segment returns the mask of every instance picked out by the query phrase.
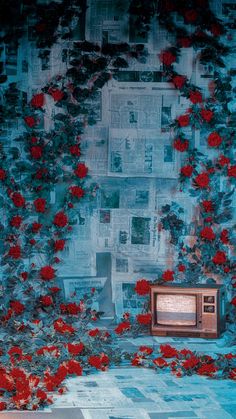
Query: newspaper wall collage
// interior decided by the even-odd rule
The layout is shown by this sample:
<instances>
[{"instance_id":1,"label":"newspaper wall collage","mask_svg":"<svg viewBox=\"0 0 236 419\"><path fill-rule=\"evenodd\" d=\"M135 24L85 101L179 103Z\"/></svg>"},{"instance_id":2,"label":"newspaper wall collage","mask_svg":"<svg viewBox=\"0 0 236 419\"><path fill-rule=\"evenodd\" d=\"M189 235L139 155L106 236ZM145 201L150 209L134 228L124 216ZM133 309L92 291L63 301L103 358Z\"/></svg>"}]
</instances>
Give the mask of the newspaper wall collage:
<instances>
[{"instance_id":1,"label":"newspaper wall collage","mask_svg":"<svg viewBox=\"0 0 236 419\"><path fill-rule=\"evenodd\" d=\"M187 227L184 234L192 236L191 225L195 212L194 200L180 190L178 183L178 175L181 162L179 155L172 146L173 133L169 125L172 120L188 108L188 101L177 93L172 84L162 81L161 64L158 56L160 51L171 44L171 36L155 22L147 39L142 39L133 31L128 18L126 0L89 0L85 18L84 32L79 29L77 21L73 23L74 40L84 39L100 44L104 41L113 42L144 43L149 53L146 62L131 61L128 69L119 70L104 87L96 102L92 104L96 114L97 123L93 127L88 126L81 140L82 158L89 169L90 181L97 185L93 200L84 200L79 209L77 222L73 235L62 256L64 262L58 269L58 274L63 285L66 298L80 299L81 295L89 288L94 287L100 291L98 309L104 311L107 317L122 317L123 311L139 312L139 302L133 291L135 282L139 278L155 279L163 269L172 269L176 256L167 232L158 230L161 207L174 201L184 208L182 217ZM48 60L39 58L37 49L32 47L30 28L31 21L28 35L18 48L5 51L9 82L17 81L25 92L26 97L31 97L38 88L56 74L64 74L68 66L68 58L63 56L63 43L55 44ZM185 48L175 69L179 72L185 74L205 92L214 69L200 64L191 48ZM212 0L212 9L220 17L231 15L235 17L236 9L235 1ZM205 145L201 143L199 130L192 130L186 126L186 135L192 144L204 149ZM15 125L6 127L6 138L12 137L24 127ZM50 128L50 107L47 108L44 119L45 130ZM60 200L60 193L56 191L51 193L51 201ZM64 41L66 46L69 41Z\"/></svg>"}]
</instances>

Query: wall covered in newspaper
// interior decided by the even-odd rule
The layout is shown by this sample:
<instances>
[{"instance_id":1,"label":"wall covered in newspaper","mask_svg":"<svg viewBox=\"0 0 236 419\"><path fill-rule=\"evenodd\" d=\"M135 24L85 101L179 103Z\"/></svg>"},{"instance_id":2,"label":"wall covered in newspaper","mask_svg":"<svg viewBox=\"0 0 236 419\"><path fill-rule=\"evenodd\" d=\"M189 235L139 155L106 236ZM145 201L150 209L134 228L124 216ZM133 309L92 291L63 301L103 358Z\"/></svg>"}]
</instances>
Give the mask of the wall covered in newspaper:
<instances>
[{"instance_id":1,"label":"wall covered in newspaper","mask_svg":"<svg viewBox=\"0 0 236 419\"><path fill-rule=\"evenodd\" d=\"M86 288L95 287L100 293L98 307L108 315L121 317L124 311L138 312L139 304L133 292L137 279L144 277L153 281L164 270L174 270L178 261L178 250L169 229L165 227L165 208L169 205L178 222L183 224L177 233L178 241L189 245L194 242L198 223L198 211L195 198L182 188L179 178L180 169L185 160L185 153L180 153L173 147L174 133L173 121L189 109L189 101L163 75L163 64L159 53L172 45L175 36L154 20L150 22L150 31L140 34L134 24L134 19L129 15L127 1L89 0L86 8L82 5L80 11L70 24L70 33L67 37L62 25L58 30L61 40L49 47L44 42L40 49L35 48L36 37L34 28L37 18L29 17L28 29L18 46L11 44L3 51L8 85L16 82L27 99L31 97L43 85L56 75L63 75L70 68L71 58L68 54L68 48L73 42L86 40L99 44L114 43L145 44L146 56L139 60L129 57L129 65L115 70L113 76L98 93L91 103L93 111L94 125L84 121L86 125L80 144L83 162L89 167L90 182L93 188L89 198L85 197L78 210L71 239L67 242L62 257L63 263L57 265L57 272L64 290L65 297L78 301ZM187 45L182 51L174 67L176 72L183 74L201 90L203 96L207 96L215 69L213 64L203 64L199 59L197 49ZM203 129L199 126L186 125L183 132L191 146L205 153L207 149ZM235 2L211 1L211 7L218 17L230 23L235 14ZM18 122L10 122L4 126L2 140L5 147L10 147L14 137L23 129ZM42 125L49 131L51 125L51 104L47 103ZM50 202L60 205L61 189L57 186L50 194ZM228 180L223 175L217 187L219 192L223 190ZM232 54L226 59L228 72L235 73L230 63L234 60ZM35 251L30 261L37 264L40 257ZM207 275L199 280L217 279L217 275ZM231 24L230 43L234 38L234 29ZM176 23L181 24L183 19L176 15ZM38 26L36 32L42 32L45 28ZM182 273L176 279L181 280Z\"/></svg>"}]
</instances>

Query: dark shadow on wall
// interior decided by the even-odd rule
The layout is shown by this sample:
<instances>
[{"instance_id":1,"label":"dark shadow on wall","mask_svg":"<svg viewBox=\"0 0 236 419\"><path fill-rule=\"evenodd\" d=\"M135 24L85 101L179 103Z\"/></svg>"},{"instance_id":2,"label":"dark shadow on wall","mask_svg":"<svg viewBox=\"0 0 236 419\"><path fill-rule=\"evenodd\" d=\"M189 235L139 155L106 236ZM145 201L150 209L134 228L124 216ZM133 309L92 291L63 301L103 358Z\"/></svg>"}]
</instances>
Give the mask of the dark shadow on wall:
<instances>
[{"instance_id":1,"label":"dark shadow on wall","mask_svg":"<svg viewBox=\"0 0 236 419\"><path fill-rule=\"evenodd\" d=\"M98 299L99 305L99 309L104 312L104 317L114 317L115 313L114 303L112 301L112 294L111 273L111 269L112 265L111 258L111 253L107 252L102 252L100 253L96 253L96 265L97 277L108 277L101 292Z\"/></svg>"}]
</instances>

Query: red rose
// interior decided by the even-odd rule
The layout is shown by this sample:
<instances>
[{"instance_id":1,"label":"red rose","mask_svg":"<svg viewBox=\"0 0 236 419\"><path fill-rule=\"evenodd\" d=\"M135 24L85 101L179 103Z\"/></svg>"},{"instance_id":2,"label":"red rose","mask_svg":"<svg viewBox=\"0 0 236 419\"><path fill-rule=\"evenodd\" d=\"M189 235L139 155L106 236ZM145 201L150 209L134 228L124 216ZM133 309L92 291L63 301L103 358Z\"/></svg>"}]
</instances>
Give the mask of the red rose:
<instances>
[{"instance_id":1,"label":"red rose","mask_svg":"<svg viewBox=\"0 0 236 419\"><path fill-rule=\"evenodd\" d=\"M231 353L227 353L229 354L225 354L224 357L227 359L231 359L236 358L236 355L235 355Z\"/></svg>"},{"instance_id":2,"label":"red rose","mask_svg":"<svg viewBox=\"0 0 236 419\"><path fill-rule=\"evenodd\" d=\"M70 146L70 147L69 149L71 154L75 156L80 156L81 154L80 148L79 145L75 144L77 145Z\"/></svg>"},{"instance_id":3,"label":"red rose","mask_svg":"<svg viewBox=\"0 0 236 419\"><path fill-rule=\"evenodd\" d=\"M23 196L19 193L18 192L14 192L11 196L11 198L13 202L16 207L21 207L25 206L25 200Z\"/></svg>"},{"instance_id":4,"label":"red rose","mask_svg":"<svg viewBox=\"0 0 236 419\"><path fill-rule=\"evenodd\" d=\"M39 108L43 107L43 106L45 102L44 98L44 94L43 93L39 93L39 94L34 95L32 99L31 100L31 106L33 106L35 108Z\"/></svg>"},{"instance_id":5,"label":"red rose","mask_svg":"<svg viewBox=\"0 0 236 419\"><path fill-rule=\"evenodd\" d=\"M6 171L4 169L0 168L0 181L3 181L6 177Z\"/></svg>"},{"instance_id":6,"label":"red rose","mask_svg":"<svg viewBox=\"0 0 236 419\"><path fill-rule=\"evenodd\" d=\"M43 198L38 198L34 201L34 205L36 212L40 213L44 213L46 209L45 207L46 205L46 200Z\"/></svg>"},{"instance_id":7,"label":"red rose","mask_svg":"<svg viewBox=\"0 0 236 419\"><path fill-rule=\"evenodd\" d=\"M229 243L229 236L228 238L229 231L227 229L223 229L220 236L220 241L221 239L222 243L227 244Z\"/></svg>"},{"instance_id":8,"label":"red rose","mask_svg":"<svg viewBox=\"0 0 236 419\"><path fill-rule=\"evenodd\" d=\"M125 331L130 330L131 326L130 322L129 321L125 321L120 323L119 323L115 329L115 333L117 334L121 334Z\"/></svg>"},{"instance_id":9,"label":"red rose","mask_svg":"<svg viewBox=\"0 0 236 419\"><path fill-rule=\"evenodd\" d=\"M204 200L203 202L202 200L202 204L204 208L205 212L212 212L214 210L212 201L208 200Z\"/></svg>"},{"instance_id":10,"label":"red rose","mask_svg":"<svg viewBox=\"0 0 236 419\"><path fill-rule=\"evenodd\" d=\"M183 264L179 264L181 265L178 265L178 271L181 272L185 272L186 268Z\"/></svg>"},{"instance_id":11,"label":"red rose","mask_svg":"<svg viewBox=\"0 0 236 419\"><path fill-rule=\"evenodd\" d=\"M182 115L177 118L178 124L182 127L188 126L189 124L189 115L185 114L186 115Z\"/></svg>"},{"instance_id":12,"label":"red rose","mask_svg":"<svg viewBox=\"0 0 236 419\"><path fill-rule=\"evenodd\" d=\"M88 334L90 337L94 337L98 336L100 332L98 328L94 329L93 329L88 332Z\"/></svg>"},{"instance_id":13,"label":"red rose","mask_svg":"<svg viewBox=\"0 0 236 419\"><path fill-rule=\"evenodd\" d=\"M135 288L135 292L139 295L145 295L149 294L150 290L150 286L149 282L145 279L141 279L137 281Z\"/></svg>"},{"instance_id":14,"label":"red rose","mask_svg":"<svg viewBox=\"0 0 236 419\"><path fill-rule=\"evenodd\" d=\"M226 257L225 252L221 251L217 251L214 256L212 260L214 264L221 265L221 264L225 264L227 260Z\"/></svg>"},{"instance_id":15,"label":"red rose","mask_svg":"<svg viewBox=\"0 0 236 419\"><path fill-rule=\"evenodd\" d=\"M45 401L47 398L47 393L41 389L39 388L36 393L36 397L42 401Z\"/></svg>"},{"instance_id":16,"label":"red rose","mask_svg":"<svg viewBox=\"0 0 236 419\"><path fill-rule=\"evenodd\" d=\"M32 146L30 150L31 157L34 159L40 159L42 156L42 148L40 146L34 145L36 146Z\"/></svg>"},{"instance_id":17,"label":"red rose","mask_svg":"<svg viewBox=\"0 0 236 419\"><path fill-rule=\"evenodd\" d=\"M185 21L189 23L195 22L198 16L198 13L193 9L189 10L187 10L184 15Z\"/></svg>"},{"instance_id":18,"label":"red rose","mask_svg":"<svg viewBox=\"0 0 236 419\"><path fill-rule=\"evenodd\" d=\"M163 272L162 277L163 280L167 282L168 281L173 281L174 279L174 271L169 270L165 270L167 271Z\"/></svg>"},{"instance_id":19,"label":"red rose","mask_svg":"<svg viewBox=\"0 0 236 419\"><path fill-rule=\"evenodd\" d=\"M193 355L192 357L191 355L191 357L187 359L182 362L182 367L187 370L190 369L192 369L196 367L199 363L199 359Z\"/></svg>"},{"instance_id":20,"label":"red rose","mask_svg":"<svg viewBox=\"0 0 236 419\"><path fill-rule=\"evenodd\" d=\"M6 410L7 408L7 404L4 402L0 402L0 411Z\"/></svg>"},{"instance_id":21,"label":"red rose","mask_svg":"<svg viewBox=\"0 0 236 419\"><path fill-rule=\"evenodd\" d=\"M58 318L60 319L55 320L53 324L54 329L58 332L63 334L67 333L71 334L75 332L75 329L69 324L65 323L63 319L62 318Z\"/></svg>"},{"instance_id":22,"label":"red rose","mask_svg":"<svg viewBox=\"0 0 236 419\"><path fill-rule=\"evenodd\" d=\"M68 372L68 368L64 365L60 365L55 375L56 375L56 386L62 382L66 377Z\"/></svg>"},{"instance_id":23,"label":"red rose","mask_svg":"<svg viewBox=\"0 0 236 419\"><path fill-rule=\"evenodd\" d=\"M48 169L44 168L40 168L42 169L38 169L35 174L35 178L39 180L40 179L41 179L48 173Z\"/></svg>"},{"instance_id":24,"label":"red rose","mask_svg":"<svg viewBox=\"0 0 236 419\"><path fill-rule=\"evenodd\" d=\"M10 377L8 373L7 375L3 368L3 371L1 373L1 387L3 390L12 391L15 389L14 381L13 381L12 377ZM2 403L4 403L3 401Z\"/></svg>"},{"instance_id":25,"label":"red rose","mask_svg":"<svg viewBox=\"0 0 236 419\"><path fill-rule=\"evenodd\" d=\"M168 51L163 51L160 55L160 60L164 65L169 66L174 62L176 61L176 57L172 52Z\"/></svg>"},{"instance_id":26,"label":"red rose","mask_svg":"<svg viewBox=\"0 0 236 419\"><path fill-rule=\"evenodd\" d=\"M231 301L230 303L236 307L236 295Z\"/></svg>"},{"instance_id":27,"label":"red rose","mask_svg":"<svg viewBox=\"0 0 236 419\"><path fill-rule=\"evenodd\" d=\"M222 139L218 133L216 132L212 132L208 137L208 145L211 147L217 147L222 143Z\"/></svg>"},{"instance_id":28,"label":"red rose","mask_svg":"<svg viewBox=\"0 0 236 419\"><path fill-rule=\"evenodd\" d=\"M236 380L236 368L235 368L231 370L229 374L229 378L233 380Z\"/></svg>"},{"instance_id":29,"label":"red rose","mask_svg":"<svg viewBox=\"0 0 236 419\"><path fill-rule=\"evenodd\" d=\"M36 243L35 239L30 239L29 242L31 246L32 244L32 246L36 244Z\"/></svg>"},{"instance_id":30,"label":"red rose","mask_svg":"<svg viewBox=\"0 0 236 419\"><path fill-rule=\"evenodd\" d=\"M160 352L161 352L163 357L166 358L173 358L178 356L178 351L174 348L168 344L164 345L160 345Z\"/></svg>"},{"instance_id":31,"label":"red rose","mask_svg":"<svg viewBox=\"0 0 236 419\"><path fill-rule=\"evenodd\" d=\"M51 291L53 293L57 293L62 289L58 287L52 287L48 289L50 290L48 291Z\"/></svg>"},{"instance_id":32,"label":"red rose","mask_svg":"<svg viewBox=\"0 0 236 419\"><path fill-rule=\"evenodd\" d=\"M181 169L181 174L182 174L186 177L191 177L191 176L193 172L193 167L190 165L185 165L187 166L183 166Z\"/></svg>"},{"instance_id":33,"label":"red rose","mask_svg":"<svg viewBox=\"0 0 236 419\"><path fill-rule=\"evenodd\" d=\"M210 179L209 178L208 174L206 173L202 173L198 175L197 175L195 179L194 180L194 181L199 188L207 188L209 184Z\"/></svg>"},{"instance_id":34,"label":"red rose","mask_svg":"<svg viewBox=\"0 0 236 419\"><path fill-rule=\"evenodd\" d=\"M65 213L61 211L62 212L59 212L55 215L53 223L55 225L58 227L62 228L66 226L68 223L68 218Z\"/></svg>"},{"instance_id":35,"label":"red rose","mask_svg":"<svg viewBox=\"0 0 236 419\"><path fill-rule=\"evenodd\" d=\"M182 139L178 138L174 140L174 144L173 145L176 150L180 152L183 152L187 150L189 146L189 141L187 140Z\"/></svg>"},{"instance_id":36,"label":"red rose","mask_svg":"<svg viewBox=\"0 0 236 419\"><path fill-rule=\"evenodd\" d=\"M8 256L14 259L19 259L21 256L21 247L18 245L10 247L8 254Z\"/></svg>"},{"instance_id":37,"label":"red rose","mask_svg":"<svg viewBox=\"0 0 236 419\"><path fill-rule=\"evenodd\" d=\"M108 365L110 362L109 357L105 354L103 353L100 355L102 363Z\"/></svg>"},{"instance_id":38,"label":"red rose","mask_svg":"<svg viewBox=\"0 0 236 419\"><path fill-rule=\"evenodd\" d=\"M25 307L23 304L18 301L11 301L10 304L11 309L13 310L16 315L20 315L24 311Z\"/></svg>"},{"instance_id":39,"label":"red rose","mask_svg":"<svg viewBox=\"0 0 236 419\"><path fill-rule=\"evenodd\" d=\"M153 349L147 346L140 346L139 348L139 352L141 352L145 354L145 355L149 355L153 353Z\"/></svg>"},{"instance_id":40,"label":"red rose","mask_svg":"<svg viewBox=\"0 0 236 419\"><path fill-rule=\"evenodd\" d=\"M81 308L80 304L73 303L70 303L66 304L61 304L60 307L62 313L66 314L77 315L82 311Z\"/></svg>"},{"instance_id":41,"label":"red rose","mask_svg":"<svg viewBox=\"0 0 236 419\"><path fill-rule=\"evenodd\" d=\"M48 93L53 97L54 101L57 101L55 102L62 100L63 96L64 98L64 94L61 90L54 88L50 88L48 91Z\"/></svg>"},{"instance_id":42,"label":"red rose","mask_svg":"<svg viewBox=\"0 0 236 419\"><path fill-rule=\"evenodd\" d=\"M18 228L21 226L22 221L22 217L17 215L15 216L13 216L10 221L10 225L13 227Z\"/></svg>"},{"instance_id":43,"label":"red rose","mask_svg":"<svg viewBox=\"0 0 236 419\"><path fill-rule=\"evenodd\" d=\"M54 279L55 275L55 270L50 266L49 265L42 267L40 270L40 275L41 279L48 281Z\"/></svg>"},{"instance_id":44,"label":"red rose","mask_svg":"<svg viewBox=\"0 0 236 419\"><path fill-rule=\"evenodd\" d=\"M201 103L202 101L202 96L201 92L197 91L191 91L190 94L189 98L192 103L194 104Z\"/></svg>"},{"instance_id":45,"label":"red rose","mask_svg":"<svg viewBox=\"0 0 236 419\"><path fill-rule=\"evenodd\" d=\"M138 314L136 317L138 323L144 325L149 325L151 321L152 318L151 313L146 313L148 314Z\"/></svg>"},{"instance_id":46,"label":"red rose","mask_svg":"<svg viewBox=\"0 0 236 419\"><path fill-rule=\"evenodd\" d=\"M84 348L84 344L81 342L77 344L68 343L67 346L68 350L71 355L76 355L80 354L83 350Z\"/></svg>"},{"instance_id":47,"label":"red rose","mask_svg":"<svg viewBox=\"0 0 236 419\"><path fill-rule=\"evenodd\" d=\"M215 36L218 36L222 34L223 32L223 28L219 23L215 23L211 25L210 29L211 33Z\"/></svg>"},{"instance_id":48,"label":"red rose","mask_svg":"<svg viewBox=\"0 0 236 419\"><path fill-rule=\"evenodd\" d=\"M70 374L74 374L81 377L83 370L80 363L78 361L71 359L69 361L68 360L66 365L68 370L69 375Z\"/></svg>"},{"instance_id":49,"label":"red rose","mask_svg":"<svg viewBox=\"0 0 236 419\"><path fill-rule=\"evenodd\" d=\"M101 356L96 355L95 356L91 356L88 358L88 362L89 364L97 369L102 369L104 366L109 364L109 358L105 355L99 355Z\"/></svg>"},{"instance_id":50,"label":"red rose","mask_svg":"<svg viewBox=\"0 0 236 419\"><path fill-rule=\"evenodd\" d=\"M193 352L191 350L187 349L183 348L185 349L180 350L179 353L180 354L186 357L188 355L193 355Z\"/></svg>"},{"instance_id":51,"label":"red rose","mask_svg":"<svg viewBox=\"0 0 236 419\"><path fill-rule=\"evenodd\" d=\"M231 177L236 177L236 165L228 167L228 176Z\"/></svg>"},{"instance_id":52,"label":"red rose","mask_svg":"<svg viewBox=\"0 0 236 419\"><path fill-rule=\"evenodd\" d=\"M215 234L211 227L206 227L202 229L200 233L201 238L208 240L210 240L210 241L215 239Z\"/></svg>"},{"instance_id":53,"label":"red rose","mask_svg":"<svg viewBox=\"0 0 236 419\"><path fill-rule=\"evenodd\" d=\"M186 37L181 37L183 38L179 38L178 41L180 45L182 48L186 48L190 47L192 43L190 38Z\"/></svg>"},{"instance_id":54,"label":"red rose","mask_svg":"<svg viewBox=\"0 0 236 419\"><path fill-rule=\"evenodd\" d=\"M63 251L64 249L65 244L65 240L61 239L60 240L56 240L54 243L54 250L55 252L59 251Z\"/></svg>"},{"instance_id":55,"label":"red rose","mask_svg":"<svg viewBox=\"0 0 236 419\"><path fill-rule=\"evenodd\" d=\"M161 357L157 358L156 357L153 361L153 362L156 366L160 368L166 367L168 366L168 362L167 364L166 360Z\"/></svg>"},{"instance_id":56,"label":"red rose","mask_svg":"<svg viewBox=\"0 0 236 419\"><path fill-rule=\"evenodd\" d=\"M218 160L219 165L222 166L228 165L230 163L230 159L223 155L220 155L219 159Z\"/></svg>"},{"instance_id":57,"label":"red rose","mask_svg":"<svg viewBox=\"0 0 236 419\"><path fill-rule=\"evenodd\" d=\"M47 307L52 305L53 304L53 300L51 296L45 295L43 296L41 296L40 301L43 306Z\"/></svg>"},{"instance_id":58,"label":"red rose","mask_svg":"<svg viewBox=\"0 0 236 419\"><path fill-rule=\"evenodd\" d=\"M17 346L12 346L8 351L8 355L11 356L19 355L20 358L23 354L23 352L21 348Z\"/></svg>"},{"instance_id":59,"label":"red rose","mask_svg":"<svg viewBox=\"0 0 236 419\"><path fill-rule=\"evenodd\" d=\"M83 178L87 176L88 170L88 169L84 163L79 163L74 171L75 175L80 178Z\"/></svg>"},{"instance_id":60,"label":"red rose","mask_svg":"<svg viewBox=\"0 0 236 419\"><path fill-rule=\"evenodd\" d=\"M204 109L202 109L200 113L201 113L201 117L207 122L210 122L212 119L214 114L213 111Z\"/></svg>"},{"instance_id":61,"label":"red rose","mask_svg":"<svg viewBox=\"0 0 236 419\"><path fill-rule=\"evenodd\" d=\"M32 116L28 116L24 117L24 120L27 125L31 128L33 128L36 124L37 123L36 119Z\"/></svg>"},{"instance_id":62,"label":"red rose","mask_svg":"<svg viewBox=\"0 0 236 419\"><path fill-rule=\"evenodd\" d=\"M204 364L197 369L197 374L202 375L212 376L217 370L216 366L212 363L210 364Z\"/></svg>"},{"instance_id":63,"label":"red rose","mask_svg":"<svg viewBox=\"0 0 236 419\"><path fill-rule=\"evenodd\" d=\"M23 272L22 271L21 276L24 281L27 280L28 276L28 272Z\"/></svg>"},{"instance_id":64,"label":"red rose","mask_svg":"<svg viewBox=\"0 0 236 419\"><path fill-rule=\"evenodd\" d=\"M81 187L77 186L71 186L69 189L71 194L73 194L71 195L79 199L80 198L84 196L84 191Z\"/></svg>"},{"instance_id":65,"label":"red rose","mask_svg":"<svg viewBox=\"0 0 236 419\"><path fill-rule=\"evenodd\" d=\"M138 366L142 365L145 358L141 355L134 354L134 358L131 361L131 365L134 366Z\"/></svg>"},{"instance_id":66,"label":"red rose","mask_svg":"<svg viewBox=\"0 0 236 419\"><path fill-rule=\"evenodd\" d=\"M42 226L42 224L35 222L32 224L32 232L34 233L38 233Z\"/></svg>"},{"instance_id":67,"label":"red rose","mask_svg":"<svg viewBox=\"0 0 236 419\"><path fill-rule=\"evenodd\" d=\"M186 79L186 76L178 75L174 77L173 77L172 81L177 89L181 89L184 85L186 81L187 77Z\"/></svg>"},{"instance_id":68,"label":"red rose","mask_svg":"<svg viewBox=\"0 0 236 419\"><path fill-rule=\"evenodd\" d=\"M215 173L215 169L213 167L209 167L207 170L208 173L210 174Z\"/></svg>"}]
</instances>

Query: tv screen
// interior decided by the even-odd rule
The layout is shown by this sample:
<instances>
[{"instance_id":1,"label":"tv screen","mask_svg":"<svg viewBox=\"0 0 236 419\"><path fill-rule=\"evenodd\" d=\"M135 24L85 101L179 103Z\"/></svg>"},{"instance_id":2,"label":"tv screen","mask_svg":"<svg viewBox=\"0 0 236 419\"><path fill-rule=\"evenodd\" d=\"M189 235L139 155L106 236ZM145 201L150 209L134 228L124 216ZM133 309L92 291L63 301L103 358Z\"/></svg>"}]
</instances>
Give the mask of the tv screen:
<instances>
[{"instance_id":1,"label":"tv screen","mask_svg":"<svg viewBox=\"0 0 236 419\"><path fill-rule=\"evenodd\" d=\"M161 325L172 326L196 326L197 310L197 305L196 296L194 295L160 294L156 294L156 314L157 324Z\"/></svg>"}]
</instances>

